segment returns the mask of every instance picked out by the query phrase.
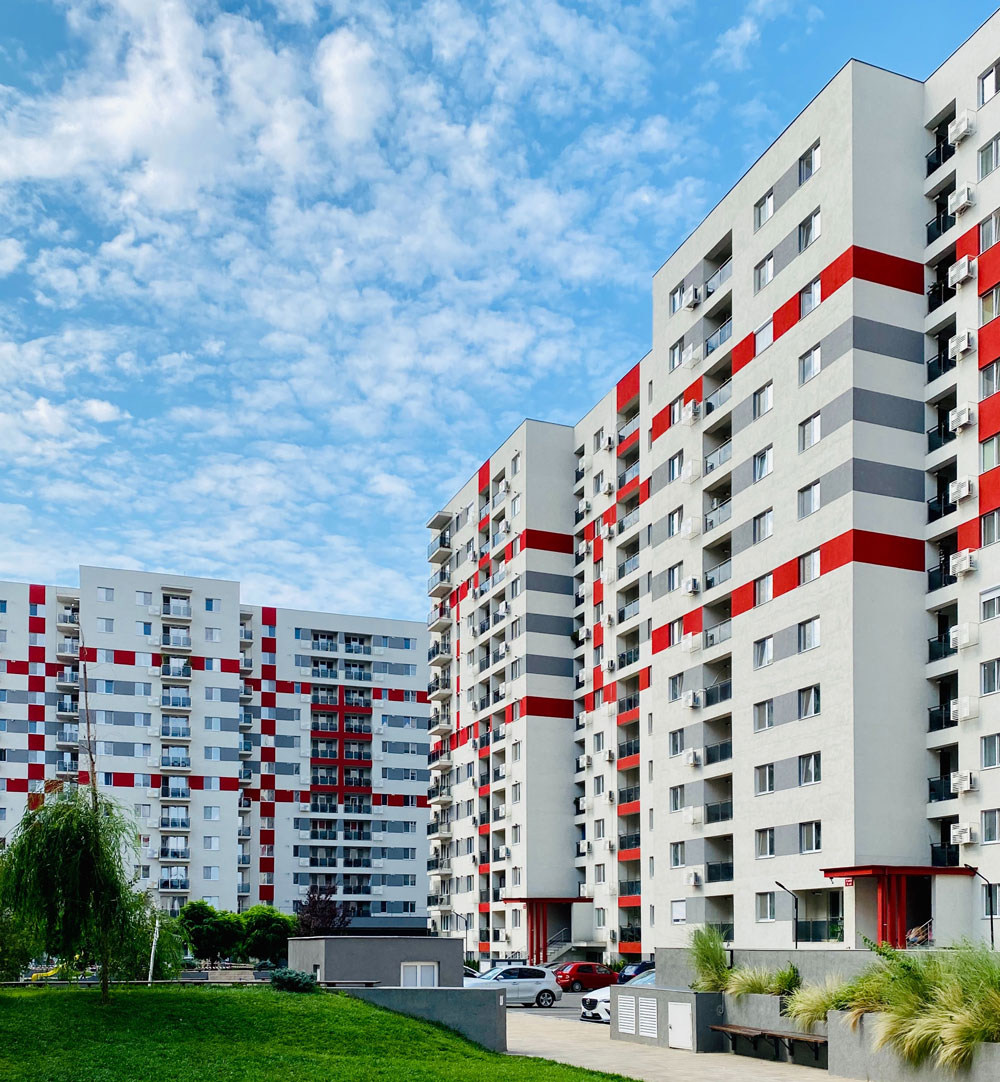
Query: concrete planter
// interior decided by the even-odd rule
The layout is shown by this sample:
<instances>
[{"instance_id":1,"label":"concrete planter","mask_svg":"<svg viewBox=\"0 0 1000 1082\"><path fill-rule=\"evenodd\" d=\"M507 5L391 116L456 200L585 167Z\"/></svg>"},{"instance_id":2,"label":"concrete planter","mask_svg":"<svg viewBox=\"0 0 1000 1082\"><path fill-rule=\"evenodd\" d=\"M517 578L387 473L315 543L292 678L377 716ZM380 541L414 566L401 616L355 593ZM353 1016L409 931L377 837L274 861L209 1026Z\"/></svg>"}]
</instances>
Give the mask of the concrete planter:
<instances>
[{"instance_id":1,"label":"concrete planter","mask_svg":"<svg viewBox=\"0 0 1000 1082\"><path fill-rule=\"evenodd\" d=\"M945 1078L955 1077L964 1082L995 1082L1000 1076L1000 1044L984 1044L977 1049L972 1065L968 1071L953 1076L932 1064L915 1067L906 1063L891 1049L876 1050L874 1046L875 1025L878 1014L865 1015L855 1030L849 1026L847 1012L830 1012L828 1017L829 1037L829 1072L830 1076L876 1082L940 1082Z\"/></svg>"},{"instance_id":2,"label":"concrete planter","mask_svg":"<svg viewBox=\"0 0 1000 1082\"><path fill-rule=\"evenodd\" d=\"M727 1024L791 1032L809 1033L813 1035L827 1035L827 1027L825 1023L818 1024L809 1030L805 1029L784 1014L785 997L756 994L740 997L736 997L726 993L724 997L726 1021Z\"/></svg>"},{"instance_id":3,"label":"concrete planter","mask_svg":"<svg viewBox=\"0 0 1000 1082\"><path fill-rule=\"evenodd\" d=\"M256 981L271 981L273 970L253 970L253 979Z\"/></svg>"}]
</instances>

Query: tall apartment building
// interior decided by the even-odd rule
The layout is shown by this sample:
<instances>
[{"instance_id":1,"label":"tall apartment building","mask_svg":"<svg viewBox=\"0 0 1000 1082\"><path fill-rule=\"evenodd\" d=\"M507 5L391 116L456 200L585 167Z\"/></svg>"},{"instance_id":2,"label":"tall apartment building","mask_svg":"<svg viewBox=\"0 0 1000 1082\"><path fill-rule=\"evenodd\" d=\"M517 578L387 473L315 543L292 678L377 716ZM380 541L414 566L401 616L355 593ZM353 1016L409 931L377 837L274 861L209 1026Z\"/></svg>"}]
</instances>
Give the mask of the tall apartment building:
<instances>
[{"instance_id":1,"label":"tall apartment building","mask_svg":"<svg viewBox=\"0 0 1000 1082\"><path fill-rule=\"evenodd\" d=\"M652 348L575 427L525 421L432 520L432 700L432 917L485 956L553 957L573 946L594 955L637 954L685 943L693 925L716 924L739 947L861 947L863 935L900 945L913 927L939 942L987 935L1000 867L1000 682L1000 357L1000 15L995 15L924 83L852 60L836 75L654 275Z\"/></svg>"},{"instance_id":2,"label":"tall apartment building","mask_svg":"<svg viewBox=\"0 0 1000 1082\"><path fill-rule=\"evenodd\" d=\"M81 566L78 588L0 582L0 833L13 829L27 805L43 799L53 780L88 781L85 710L89 707L99 787L137 818L139 887L150 889L166 911L175 912L195 898L235 911L261 901L292 913L312 884L334 893L354 916L355 927L425 928L428 719L425 628L410 622L245 605L237 582Z\"/></svg>"}]
</instances>

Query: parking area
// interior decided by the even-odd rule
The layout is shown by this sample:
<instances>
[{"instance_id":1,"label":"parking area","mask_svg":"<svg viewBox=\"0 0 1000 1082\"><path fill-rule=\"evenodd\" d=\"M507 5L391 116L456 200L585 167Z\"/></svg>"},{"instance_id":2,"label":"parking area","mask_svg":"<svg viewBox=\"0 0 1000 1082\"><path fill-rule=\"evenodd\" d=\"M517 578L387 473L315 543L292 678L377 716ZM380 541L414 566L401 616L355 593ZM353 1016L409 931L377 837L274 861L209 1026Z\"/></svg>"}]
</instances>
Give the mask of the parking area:
<instances>
[{"instance_id":1,"label":"parking area","mask_svg":"<svg viewBox=\"0 0 1000 1082\"><path fill-rule=\"evenodd\" d=\"M512 1009L507 1012L507 1045L509 1054L545 1058L579 1067L603 1071L649 1082L808 1082L820 1082L826 1073L811 1068L727 1054L701 1054L611 1040L609 1026L579 1021L579 996L566 995L556 1009Z\"/></svg>"}]
</instances>

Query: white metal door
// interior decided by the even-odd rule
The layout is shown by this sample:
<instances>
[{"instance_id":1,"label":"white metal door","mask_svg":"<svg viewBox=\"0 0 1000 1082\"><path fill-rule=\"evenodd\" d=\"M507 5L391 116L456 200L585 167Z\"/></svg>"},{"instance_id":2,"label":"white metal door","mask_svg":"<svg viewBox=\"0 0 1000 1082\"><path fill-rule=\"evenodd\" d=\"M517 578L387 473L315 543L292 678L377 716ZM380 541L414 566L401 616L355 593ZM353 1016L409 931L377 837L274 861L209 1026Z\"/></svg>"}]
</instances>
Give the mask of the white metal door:
<instances>
[{"instance_id":1,"label":"white metal door","mask_svg":"<svg viewBox=\"0 0 1000 1082\"><path fill-rule=\"evenodd\" d=\"M693 1030L692 1003L670 1002L668 1006L668 1046L674 1048L693 1050Z\"/></svg>"}]
</instances>

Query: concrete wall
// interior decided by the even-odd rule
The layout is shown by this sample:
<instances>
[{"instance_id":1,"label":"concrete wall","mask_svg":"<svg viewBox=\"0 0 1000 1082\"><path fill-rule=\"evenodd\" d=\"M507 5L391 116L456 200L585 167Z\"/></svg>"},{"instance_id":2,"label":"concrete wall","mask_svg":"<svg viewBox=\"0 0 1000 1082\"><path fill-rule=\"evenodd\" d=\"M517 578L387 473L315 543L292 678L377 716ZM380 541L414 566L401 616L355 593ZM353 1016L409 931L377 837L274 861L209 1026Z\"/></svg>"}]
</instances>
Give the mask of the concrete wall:
<instances>
[{"instance_id":1,"label":"concrete wall","mask_svg":"<svg viewBox=\"0 0 1000 1082\"><path fill-rule=\"evenodd\" d=\"M671 1004L691 1004L692 1010L693 1050L697 1052L722 1052L726 1050L726 1040L722 1035L712 1031L709 1026L725 1023L725 1008L722 994L715 993L696 993L686 988L671 989L645 986L635 987L625 986L611 986L611 1039L669 1048L668 1017ZM638 1018L639 1010L636 1004L637 1025L635 1033L623 1032L620 1027L618 1001L623 996L632 999L654 1000L656 1007L655 1033L645 1035L639 1032Z\"/></svg>"},{"instance_id":2,"label":"concrete wall","mask_svg":"<svg viewBox=\"0 0 1000 1082\"><path fill-rule=\"evenodd\" d=\"M392 1011L446 1026L491 1051L506 1052L506 1009L502 990L495 991L487 988L376 988L346 990L346 994ZM452 940L456 945L461 946L458 940Z\"/></svg>"},{"instance_id":3,"label":"concrete wall","mask_svg":"<svg viewBox=\"0 0 1000 1082\"><path fill-rule=\"evenodd\" d=\"M328 937L302 937L289 939L289 967L306 972L316 972L318 981L377 981L382 987L395 988L401 984L401 965L405 962L437 962L439 969L438 983L440 987L462 988L464 952L461 940L435 937L386 937L332 936ZM425 993L431 989L419 989Z\"/></svg>"},{"instance_id":4,"label":"concrete wall","mask_svg":"<svg viewBox=\"0 0 1000 1082\"><path fill-rule=\"evenodd\" d=\"M829 1055L829 1075L838 1077L886 1082L940 1082L948 1073L930 1065L915 1067L905 1063L890 1049L874 1051L874 1037L878 1016L871 1014L864 1017L855 1030L849 1026L846 1012L830 1012L828 1023L830 1032ZM1000 1075L1000 1044L981 1045L975 1055L971 1068L959 1076L965 1082L994 1082Z\"/></svg>"},{"instance_id":5,"label":"concrete wall","mask_svg":"<svg viewBox=\"0 0 1000 1082\"><path fill-rule=\"evenodd\" d=\"M791 962L795 964L804 983L821 982L830 974L850 978L871 964L875 956L868 951L830 950L736 950L732 951L733 965L777 970ZM694 977L686 948L657 948L655 955L655 967L663 984L683 988L689 987Z\"/></svg>"}]
</instances>

